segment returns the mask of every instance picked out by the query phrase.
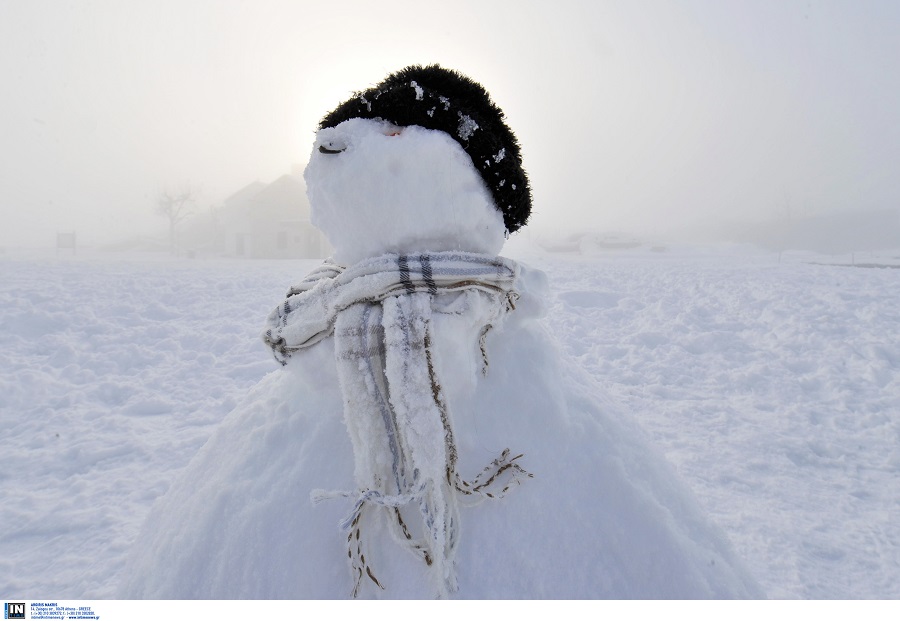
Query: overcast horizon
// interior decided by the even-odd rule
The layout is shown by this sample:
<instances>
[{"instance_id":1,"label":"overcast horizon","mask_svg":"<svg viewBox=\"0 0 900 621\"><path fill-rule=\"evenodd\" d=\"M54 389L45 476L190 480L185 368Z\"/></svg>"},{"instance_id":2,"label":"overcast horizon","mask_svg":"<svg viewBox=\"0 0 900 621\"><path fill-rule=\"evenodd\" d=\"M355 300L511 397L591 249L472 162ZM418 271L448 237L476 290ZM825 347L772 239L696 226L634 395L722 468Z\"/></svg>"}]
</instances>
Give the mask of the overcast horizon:
<instances>
[{"instance_id":1,"label":"overcast horizon","mask_svg":"<svg viewBox=\"0 0 900 621\"><path fill-rule=\"evenodd\" d=\"M5 95L0 101L0 246L52 245L56 232L75 231L88 244L161 230L165 224L152 210L159 191L188 183L199 189L198 211L204 211L253 181L269 182L306 163L318 120L343 100L408 64L436 62L463 72L487 87L520 140L535 199L532 230L594 229L667 236L720 224L900 208L900 128L900 76L894 67L900 59L900 3L885 1L837 2L717 2L710 0L623 2L457 2L450 4L345 1L339 12L320 3L271 0L252 2L179 2L4 2L0 7L0 73Z\"/></svg>"}]
</instances>

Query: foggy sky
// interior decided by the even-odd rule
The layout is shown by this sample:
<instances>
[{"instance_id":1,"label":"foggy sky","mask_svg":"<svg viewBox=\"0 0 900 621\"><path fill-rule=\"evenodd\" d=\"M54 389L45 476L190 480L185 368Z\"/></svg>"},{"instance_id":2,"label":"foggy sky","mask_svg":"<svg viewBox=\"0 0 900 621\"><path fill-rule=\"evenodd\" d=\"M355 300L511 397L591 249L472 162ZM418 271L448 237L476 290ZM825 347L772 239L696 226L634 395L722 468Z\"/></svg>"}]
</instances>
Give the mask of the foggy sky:
<instances>
[{"instance_id":1,"label":"foggy sky","mask_svg":"<svg viewBox=\"0 0 900 621\"><path fill-rule=\"evenodd\" d=\"M900 130L897 119L900 108L900 3L890 0L829 2L777 0L591 1L340 2L288 1L1 1L0 14L0 246L51 245L57 231L76 230L85 242L162 230L164 222L151 211L160 190L189 183L199 188L202 211L254 180L269 182L307 161L317 121L340 102L407 64L440 62L485 84L518 136L535 195L534 227L621 229L664 236L710 220L737 221L900 207Z\"/></svg>"}]
</instances>

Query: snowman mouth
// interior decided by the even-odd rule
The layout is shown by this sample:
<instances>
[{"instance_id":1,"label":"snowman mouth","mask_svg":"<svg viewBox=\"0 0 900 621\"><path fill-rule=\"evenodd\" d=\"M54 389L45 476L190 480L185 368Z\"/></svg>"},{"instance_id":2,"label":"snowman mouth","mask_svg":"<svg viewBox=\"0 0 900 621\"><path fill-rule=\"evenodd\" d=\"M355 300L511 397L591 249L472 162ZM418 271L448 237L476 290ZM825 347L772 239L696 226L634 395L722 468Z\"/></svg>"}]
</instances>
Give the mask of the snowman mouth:
<instances>
[{"instance_id":1,"label":"snowman mouth","mask_svg":"<svg viewBox=\"0 0 900 621\"><path fill-rule=\"evenodd\" d=\"M327 147L324 145L320 145L318 149L320 153L327 154L338 154L343 152L347 147L342 148L334 149Z\"/></svg>"}]
</instances>

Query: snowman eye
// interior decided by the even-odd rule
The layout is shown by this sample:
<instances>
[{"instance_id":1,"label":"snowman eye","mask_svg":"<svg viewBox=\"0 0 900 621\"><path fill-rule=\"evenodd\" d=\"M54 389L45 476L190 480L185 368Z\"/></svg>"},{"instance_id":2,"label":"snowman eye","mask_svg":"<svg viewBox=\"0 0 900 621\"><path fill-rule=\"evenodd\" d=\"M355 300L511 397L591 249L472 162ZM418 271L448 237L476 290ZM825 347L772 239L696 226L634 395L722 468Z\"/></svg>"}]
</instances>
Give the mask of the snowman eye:
<instances>
[{"instance_id":1,"label":"snowman eye","mask_svg":"<svg viewBox=\"0 0 900 621\"><path fill-rule=\"evenodd\" d=\"M338 154L344 151L348 148L350 142L347 136L338 132L323 130L321 134L317 136L318 151L323 154Z\"/></svg>"}]
</instances>

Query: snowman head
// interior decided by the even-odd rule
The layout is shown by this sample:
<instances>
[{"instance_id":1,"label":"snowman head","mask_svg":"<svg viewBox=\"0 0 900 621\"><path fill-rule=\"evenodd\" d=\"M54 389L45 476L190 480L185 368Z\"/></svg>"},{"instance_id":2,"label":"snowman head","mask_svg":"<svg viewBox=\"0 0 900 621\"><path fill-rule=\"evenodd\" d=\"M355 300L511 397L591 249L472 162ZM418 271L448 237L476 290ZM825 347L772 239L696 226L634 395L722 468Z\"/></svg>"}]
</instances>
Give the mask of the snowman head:
<instances>
[{"instance_id":1,"label":"snowman head","mask_svg":"<svg viewBox=\"0 0 900 621\"><path fill-rule=\"evenodd\" d=\"M497 255L507 234L525 225L531 206L530 186L521 164L518 143L484 89L464 76L437 66L413 66L388 77L383 83L344 102L321 121L305 176L314 222L334 246L334 260L347 265L388 252L402 253L454 250Z\"/></svg>"}]
</instances>

